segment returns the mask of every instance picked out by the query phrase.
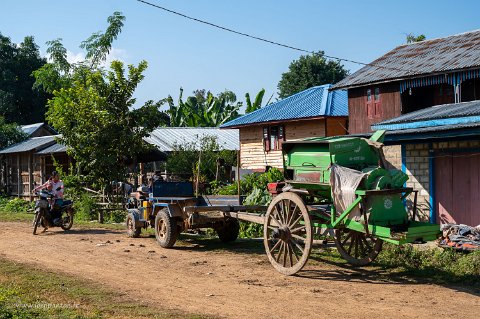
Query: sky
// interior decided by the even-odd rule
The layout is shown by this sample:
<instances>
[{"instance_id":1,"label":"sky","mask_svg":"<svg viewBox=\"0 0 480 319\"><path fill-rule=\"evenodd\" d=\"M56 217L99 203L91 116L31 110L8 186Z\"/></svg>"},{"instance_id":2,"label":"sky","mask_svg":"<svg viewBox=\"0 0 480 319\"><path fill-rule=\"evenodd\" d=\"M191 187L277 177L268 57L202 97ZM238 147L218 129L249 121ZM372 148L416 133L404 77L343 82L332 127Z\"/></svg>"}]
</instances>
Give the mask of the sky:
<instances>
[{"instance_id":1,"label":"sky","mask_svg":"<svg viewBox=\"0 0 480 319\"><path fill-rule=\"evenodd\" d=\"M146 101L162 99L170 95L177 100L180 88L184 88L184 96L190 95L195 89L205 89L217 94L227 89L236 93L238 101L244 101L245 92L254 95L264 87L266 91L264 103L273 95L273 102L277 97L277 85L290 63L305 53L269 44L227 32L177 16L134 0L0 0L0 32L18 44L26 36L34 36L42 55L46 55L46 41L62 38L71 62L83 59L84 51L79 48L80 43L95 32L106 30L108 17L115 11L121 11L127 18L121 34L114 44L108 60L118 59L128 64L136 64L145 59L149 66L135 94L138 103L142 104ZM389 1L366 0L362 1L264 0L145 0L158 5L203 20L248 34L310 51L322 50L328 55L368 63L397 46L405 43L406 33L423 34L429 39L480 29L480 1L417 0ZM343 62L344 66L352 73L359 69L360 65Z\"/></svg>"}]
</instances>

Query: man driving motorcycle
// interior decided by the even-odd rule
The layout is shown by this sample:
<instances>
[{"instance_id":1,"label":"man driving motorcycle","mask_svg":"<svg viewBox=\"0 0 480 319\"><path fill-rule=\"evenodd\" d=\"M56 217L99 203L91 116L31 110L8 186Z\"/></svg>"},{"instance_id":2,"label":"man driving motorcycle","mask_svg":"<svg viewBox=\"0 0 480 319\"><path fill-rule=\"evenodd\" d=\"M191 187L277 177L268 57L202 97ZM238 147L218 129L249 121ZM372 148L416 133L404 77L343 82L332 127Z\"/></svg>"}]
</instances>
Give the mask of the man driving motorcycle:
<instances>
[{"instance_id":1,"label":"man driving motorcycle","mask_svg":"<svg viewBox=\"0 0 480 319\"><path fill-rule=\"evenodd\" d=\"M48 181L32 190L33 193L43 189L46 189L51 192L54 196L54 202L50 203L50 207L52 207L51 212L50 210L51 215L51 219L54 225L61 224L61 212L57 209L54 208L62 206L63 201L64 187L63 181L61 180L59 175L57 171L53 171Z\"/></svg>"}]
</instances>

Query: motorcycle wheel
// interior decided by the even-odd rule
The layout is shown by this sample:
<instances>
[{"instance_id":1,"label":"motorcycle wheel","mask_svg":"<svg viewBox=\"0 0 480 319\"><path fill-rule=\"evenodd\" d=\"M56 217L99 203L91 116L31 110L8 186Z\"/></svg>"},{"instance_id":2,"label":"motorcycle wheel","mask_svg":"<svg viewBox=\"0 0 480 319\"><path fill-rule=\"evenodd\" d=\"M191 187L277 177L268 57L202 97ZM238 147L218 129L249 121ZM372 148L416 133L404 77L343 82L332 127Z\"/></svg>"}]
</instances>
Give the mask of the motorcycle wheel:
<instances>
[{"instance_id":1,"label":"motorcycle wheel","mask_svg":"<svg viewBox=\"0 0 480 319\"><path fill-rule=\"evenodd\" d=\"M71 229L72 225L73 227L73 222L74 216L73 212L67 212L67 216L63 218L62 219L62 224L59 226L65 231Z\"/></svg>"},{"instance_id":2,"label":"motorcycle wheel","mask_svg":"<svg viewBox=\"0 0 480 319\"><path fill-rule=\"evenodd\" d=\"M42 218L43 214L41 210L37 211L35 213L33 224L33 235L34 235L38 234L36 233L38 226L39 225Z\"/></svg>"}]
</instances>

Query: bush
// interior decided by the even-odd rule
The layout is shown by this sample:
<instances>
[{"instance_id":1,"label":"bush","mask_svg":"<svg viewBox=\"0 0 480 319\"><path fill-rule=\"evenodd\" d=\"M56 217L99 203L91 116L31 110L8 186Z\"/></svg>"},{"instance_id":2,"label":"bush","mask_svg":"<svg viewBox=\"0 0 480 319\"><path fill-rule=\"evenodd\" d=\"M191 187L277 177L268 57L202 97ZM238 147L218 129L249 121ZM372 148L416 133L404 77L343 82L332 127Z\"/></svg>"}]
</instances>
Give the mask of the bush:
<instances>
[{"instance_id":1,"label":"bush","mask_svg":"<svg viewBox=\"0 0 480 319\"><path fill-rule=\"evenodd\" d=\"M88 221L97 219L97 217L95 213L95 209L96 203L95 199L87 193L82 193L79 198L74 201L74 207L76 214L76 218L79 220Z\"/></svg>"},{"instance_id":2,"label":"bush","mask_svg":"<svg viewBox=\"0 0 480 319\"><path fill-rule=\"evenodd\" d=\"M421 250L411 245L398 246L386 244L376 260L378 264L386 268L403 268L409 273L420 275L423 277L430 277L447 281L461 281L480 284L480 251L468 253L459 252L448 249L433 249Z\"/></svg>"},{"instance_id":3,"label":"bush","mask_svg":"<svg viewBox=\"0 0 480 319\"><path fill-rule=\"evenodd\" d=\"M11 199L3 198L0 202L0 208L8 212L18 213L22 212L26 212L31 209L32 209L34 204L33 202L29 202L19 198L15 198Z\"/></svg>"},{"instance_id":4,"label":"bush","mask_svg":"<svg viewBox=\"0 0 480 319\"><path fill-rule=\"evenodd\" d=\"M241 195L248 195L253 192L255 188L262 190L266 190L268 183L276 182L284 180L283 173L279 169L275 168L270 168L269 172L261 173L256 173L248 174L244 176L240 183ZM221 195L234 195L238 194L238 188L237 184L233 184L217 188L214 192L214 194Z\"/></svg>"}]
</instances>

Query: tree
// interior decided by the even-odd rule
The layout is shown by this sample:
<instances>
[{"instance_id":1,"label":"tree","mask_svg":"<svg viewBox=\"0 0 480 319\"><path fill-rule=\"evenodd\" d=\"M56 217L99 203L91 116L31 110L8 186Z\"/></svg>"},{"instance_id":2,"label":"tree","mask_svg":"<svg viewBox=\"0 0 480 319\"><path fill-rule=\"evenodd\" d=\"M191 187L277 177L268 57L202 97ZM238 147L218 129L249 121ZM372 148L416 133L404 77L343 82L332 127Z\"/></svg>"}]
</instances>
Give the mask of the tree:
<instances>
[{"instance_id":1,"label":"tree","mask_svg":"<svg viewBox=\"0 0 480 319\"><path fill-rule=\"evenodd\" d=\"M246 93L245 95L247 107L245 112L246 114L252 112L261 108L262 106L262 101L265 93L265 89L261 89L257 94L255 98L254 103L252 103L250 97L249 93Z\"/></svg>"},{"instance_id":2,"label":"tree","mask_svg":"<svg viewBox=\"0 0 480 319\"><path fill-rule=\"evenodd\" d=\"M238 112L242 104L241 102L236 102L236 97L234 93L227 90L215 96L209 91L205 93L205 90L195 90L193 96L190 96L183 102L183 89L180 89L180 93L177 105L175 105L171 96L167 98L169 106L167 112L169 116L169 126L174 127L216 127L239 116Z\"/></svg>"},{"instance_id":3,"label":"tree","mask_svg":"<svg viewBox=\"0 0 480 319\"><path fill-rule=\"evenodd\" d=\"M341 80L348 75L348 71L339 62L325 59L323 50L313 54L302 56L298 59L290 63L288 72L283 73L277 87L279 91L278 94L281 99L285 98L291 95L302 91L311 87L326 84L333 84Z\"/></svg>"},{"instance_id":4,"label":"tree","mask_svg":"<svg viewBox=\"0 0 480 319\"><path fill-rule=\"evenodd\" d=\"M23 132L17 124L13 123L6 123L4 118L0 115L0 150L5 148L16 143L19 143L27 138L27 134Z\"/></svg>"},{"instance_id":5,"label":"tree","mask_svg":"<svg viewBox=\"0 0 480 319\"><path fill-rule=\"evenodd\" d=\"M45 93L42 89L34 89L33 86L35 80L31 73L36 70L46 63L46 60L40 56L39 49L35 43L33 37L28 36L19 44L11 42L10 38L4 36L0 33L0 116L3 116L6 122L14 122L22 124L28 124L44 121L45 107L49 95Z\"/></svg>"},{"instance_id":6,"label":"tree","mask_svg":"<svg viewBox=\"0 0 480 319\"><path fill-rule=\"evenodd\" d=\"M419 34L421 35L416 36L412 33L410 33L406 35L406 38L407 44L411 43L424 41L426 38L427 37L423 34Z\"/></svg>"},{"instance_id":7,"label":"tree","mask_svg":"<svg viewBox=\"0 0 480 319\"><path fill-rule=\"evenodd\" d=\"M126 172L126 162L135 158L147 147L143 140L152 130L162 124L162 112L158 111L164 101L155 102L149 101L139 108L132 108L136 101L133 94L137 86L144 78L143 73L147 67L147 62L143 61L137 66L129 65L127 75L122 62L113 61L108 72L99 65L105 60L113 41L120 32L125 18L120 13L116 13L108 19L110 25L105 33L96 33L81 45L87 50L86 59L76 64L69 64L66 59L66 51L59 40L51 41L49 49L52 57L52 63L47 64L35 73L37 84L53 92L53 98L48 101L47 119L62 135L60 141L67 146L69 154L73 156L89 181L102 188L114 180L123 180Z\"/></svg>"}]
</instances>

